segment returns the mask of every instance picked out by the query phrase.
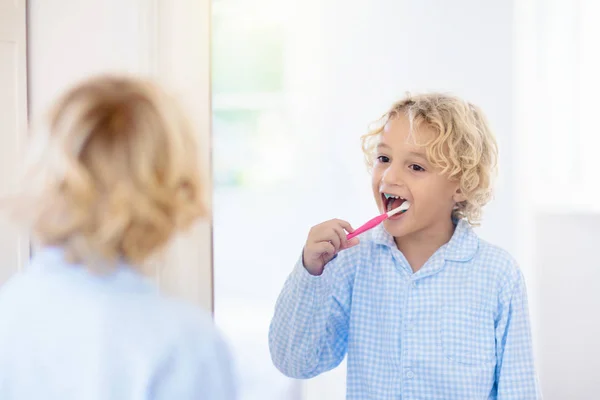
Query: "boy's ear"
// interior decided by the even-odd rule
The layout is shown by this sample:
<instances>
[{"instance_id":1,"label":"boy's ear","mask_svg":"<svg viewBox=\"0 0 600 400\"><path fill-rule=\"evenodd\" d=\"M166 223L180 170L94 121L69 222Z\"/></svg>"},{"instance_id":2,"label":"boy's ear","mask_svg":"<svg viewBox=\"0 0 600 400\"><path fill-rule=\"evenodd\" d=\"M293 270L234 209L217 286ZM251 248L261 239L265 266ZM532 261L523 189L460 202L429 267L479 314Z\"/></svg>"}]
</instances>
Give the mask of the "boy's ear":
<instances>
[{"instance_id":1,"label":"boy's ear","mask_svg":"<svg viewBox=\"0 0 600 400\"><path fill-rule=\"evenodd\" d=\"M458 187L455 192L453 196L453 200L455 203L459 203L463 202L467 200L465 195L462 192L460 188L461 187Z\"/></svg>"}]
</instances>

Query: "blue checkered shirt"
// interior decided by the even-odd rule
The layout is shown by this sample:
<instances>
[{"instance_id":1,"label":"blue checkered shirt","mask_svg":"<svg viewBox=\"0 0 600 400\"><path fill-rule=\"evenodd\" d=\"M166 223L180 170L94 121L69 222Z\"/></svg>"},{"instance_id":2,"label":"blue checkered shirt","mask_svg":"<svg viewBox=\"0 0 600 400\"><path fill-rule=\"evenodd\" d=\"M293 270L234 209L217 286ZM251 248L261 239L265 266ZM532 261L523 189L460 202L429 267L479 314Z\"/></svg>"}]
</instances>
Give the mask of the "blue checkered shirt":
<instances>
[{"instance_id":1,"label":"blue checkered shirt","mask_svg":"<svg viewBox=\"0 0 600 400\"><path fill-rule=\"evenodd\" d=\"M277 303L269 334L270 351L274 364L287 376L304 379L314 377L339 365L347 352L347 399L458 400L510 400L541 399L534 363L526 291L523 276L515 262L508 253L479 239L466 221L460 221L450 241L439 249L416 274L398 249L392 237L380 226L363 236L359 245L342 252L326 266L322 276L311 276L299 261L287 280Z\"/></svg>"}]
</instances>

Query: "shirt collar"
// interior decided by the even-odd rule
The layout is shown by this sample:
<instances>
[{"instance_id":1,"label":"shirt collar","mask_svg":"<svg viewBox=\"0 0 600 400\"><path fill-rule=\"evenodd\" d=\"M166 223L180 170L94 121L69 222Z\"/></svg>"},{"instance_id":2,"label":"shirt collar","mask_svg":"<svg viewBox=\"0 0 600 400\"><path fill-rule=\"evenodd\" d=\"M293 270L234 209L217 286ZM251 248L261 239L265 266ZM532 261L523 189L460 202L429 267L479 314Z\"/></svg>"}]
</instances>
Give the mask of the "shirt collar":
<instances>
[{"instance_id":1,"label":"shirt collar","mask_svg":"<svg viewBox=\"0 0 600 400\"><path fill-rule=\"evenodd\" d=\"M479 246L479 239L469 223L465 220L458 220L455 230L449 242L443 245L441 249L445 260L464 262L471 260L475 255ZM396 248L396 244L393 237L384 229L383 224L381 224L373 229L371 235L371 240L377 244L383 245L392 248Z\"/></svg>"},{"instance_id":2,"label":"shirt collar","mask_svg":"<svg viewBox=\"0 0 600 400\"><path fill-rule=\"evenodd\" d=\"M141 291L155 290L154 283L140 272L137 267L120 260L112 264L107 264L106 268L96 272L92 272L89 268L80 263L72 263L66 260L66 251L60 247L44 246L35 251L27 269L34 271L69 276L90 283L94 283L104 285L108 285L115 288L122 288L128 291L143 290Z\"/></svg>"}]
</instances>

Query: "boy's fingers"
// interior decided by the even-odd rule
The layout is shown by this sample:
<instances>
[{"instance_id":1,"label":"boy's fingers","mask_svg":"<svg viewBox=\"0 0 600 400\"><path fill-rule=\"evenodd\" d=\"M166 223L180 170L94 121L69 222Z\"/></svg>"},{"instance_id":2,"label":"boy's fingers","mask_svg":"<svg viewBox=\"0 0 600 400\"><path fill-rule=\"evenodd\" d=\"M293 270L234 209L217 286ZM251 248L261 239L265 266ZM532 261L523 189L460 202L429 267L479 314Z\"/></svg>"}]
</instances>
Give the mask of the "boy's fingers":
<instances>
[{"instance_id":1,"label":"boy's fingers","mask_svg":"<svg viewBox=\"0 0 600 400\"><path fill-rule=\"evenodd\" d=\"M335 252L336 251L341 247L342 242L337 233L331 234L331 231L324 239L319 242L327 242L331 244L334 248Z\"/></svg>"},{"instance_id":2,"label":"boy's fingers","mask_svg":"<svg viewBox=\"0 0 600 400\"><path fill-rule=\"evenodd\" d=\"M335 232L337 235L340 241L340 245L338 248L338 249L347 247L346 246L347 237L346 233L342 227L339 226L334 228Z\"/></svg>"},{"instance_id":3,"label":"boy's fingers","mask_svg":"<svg viewBox=\"0 0 600 400\"><path fill-rule=\"evenodd\" d=\"M333 255L337 252L336 251L335 247L329 242L320 242L315 245L315 249L320 253L323 254Z\"/></svg>"},{"instance_id":4,"label":"boy's fingers","mask_svg":"<svg viewBox=\"0 0 600 400\"><path fill-rule=\"evenodd\" d=\"M347 249L355 246L359 244L360 242L359 238L357 237L354 238L345 242L343 249Z\"/></svg>"},{"instance_id":5,"label":"boy's fingers","mask_svg":"<svg viewBox=\"0 0 600 400\"><path fill-rule=\"evenodd\" d=\"M349 233L352 233L354 230L350 224L346 221L337 219L336 222L344 229Z\"/></svg>"},{"instance_id":6,"label":"boy's fingers","mask_svg":"<svg viewBox=\"0 0 600 400\"><path fill-rule=\"evenodd\" d=\"M325 229L313 238L314 242L331 242L334 246L337 251L341 247L344 242L343 239L345 239L345 235L340 235L339 232L343 232L341 228L336 226L330 226L325 228Z\"/></svg>"},{"instance_id":7,"label":"boy's fingers","mask_svg":"<svg viewBox=\"0 0 600 400\"><path fill-rule=\"evenodd\" d=\"M347 249L355 246L360 243L358 237L356 237L354 238L346 241L344 246L343 249Z\"/></svg>"}]
</instances>

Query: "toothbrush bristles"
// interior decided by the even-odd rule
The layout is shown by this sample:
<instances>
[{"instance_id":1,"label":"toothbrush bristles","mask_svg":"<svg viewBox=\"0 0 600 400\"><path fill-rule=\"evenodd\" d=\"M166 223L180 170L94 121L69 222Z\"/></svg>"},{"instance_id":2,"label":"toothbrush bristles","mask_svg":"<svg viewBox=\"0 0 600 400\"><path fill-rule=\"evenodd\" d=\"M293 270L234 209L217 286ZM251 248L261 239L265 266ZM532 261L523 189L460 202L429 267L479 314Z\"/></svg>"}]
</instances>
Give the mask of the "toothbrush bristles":
<instances>
[{"instance_id":1,"label":"toothbrush bristles","mask_svg":"<svg viewBox=\"0 0 600 400\"><path fill-rule=\"evenodd\" d=\"M398 207L388 212L388 217L390 217L399 213L402 213L408 210L410 206L410 204L408 201L404 201L401 206Z\"/></svg>"}]
</instances>

